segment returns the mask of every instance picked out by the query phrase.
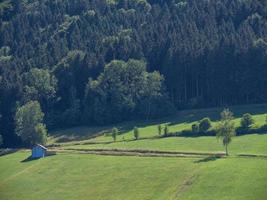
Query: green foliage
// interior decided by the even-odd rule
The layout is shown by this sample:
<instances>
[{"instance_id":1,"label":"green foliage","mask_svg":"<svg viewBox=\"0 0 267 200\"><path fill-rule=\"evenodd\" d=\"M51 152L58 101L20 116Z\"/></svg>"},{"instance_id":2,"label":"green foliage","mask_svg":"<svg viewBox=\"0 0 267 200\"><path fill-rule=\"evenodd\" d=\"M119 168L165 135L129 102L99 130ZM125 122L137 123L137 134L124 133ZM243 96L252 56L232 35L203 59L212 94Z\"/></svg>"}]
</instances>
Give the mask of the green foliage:
<instances>
[{"instance_id":1,"label":"green foliage","mask_svg":"<svg viewBox=\"0 0 267 200\"><path fill-rule=\"evenodd\" d=\"M167 123L164 128L164 136L167 136L169 133L169 127Z\"/></svg>"},{"instance_id":2,"label":"green foliage","mask_svg":"<svg viewBox=\"0 0 267 200\"><path fill-rule=\"evenodd\" d=\"M225 108L220 114L221 117L221 121L227 121L228 120L229 121L234 119L233 113L231 112L229 108Z\"/></svg>"},{"instance_id":3,"label":"green foliage","mask_svg":"<svg viewBox=\"0 0 267 200\"><path fill-rule=\"evenodd\" d=\"M54 75L50 74L51 73L47 70L35 68L33 68L27 73L25 73L25 80L26 84L25 89L24 98L26 101L33 100L38 100L43 102L55 97L57 84L57 81Z\"/></svg>"},{"instance_id":4,"label":"green foliage","mask_svg":"<svg viewBox=\"0 0 267 200\"><path fill-rule=\"evenodd\" d=\"M45 126L43 122L44 115L40 107L40 104L36 101L31 101L26 104L22 106L17 109L15 118L16 126L16 133L22 140L26 145L34 145L39 143L43 145L46 141L47 133Z\"/></svg>"},{"instance_id":5,"label":"green foliage","mask_svg":"<svg viewBox=\"0 0 267 200\"><path fill-rule=\"evenodd\" d=\"M198 133L199 131L199 124L197 123L193 123L195 124L192 124L191 128L193 133Z\"/></svg>"},{"instance_id":6,"label":"green foliage","mask_svg":"<svg viewBox=\"0 0 267 200\"><path fill-rule=\"evenodd\" d=\"M95 125L135 119L150 119L170 114L175 105L178 109L201 107L219 107L223 105L261 103L267 98L266 88L267 76L267 35L265 34L267 13L266 8L266 0L246 1L234 0L230 2L224 0L210 1L201 1L197 0L187 1L175 0L171 1L155 0L113 0L95 1L81 0L39 1L0 0L0 91L0 105L3 118L5 126L1 127L6 143L13 144L15 140L14 129L12 120L16 109L16 102L23 104L31 100L38 100L46 117L45 121L54 122L53 115L69 115L69 110L73 111L74 101L79 101L83 117L79 124ZM108 78L106 82L98 80L98 76L105 73L105 65L114 60L122 60L129 65L135 65L125 61L131 59L146 60L148 73L142 73L148 81L157 84L136 84L142 82L135 76L129 78L129 72L123 77L124 72L116 69L112 75L119 78ZM97 81L96 88L87 86L89 78ZM73 126L68 120L59 126ZM209 10L212 14L206 15L202 8ZM107 91L118 85L118 89ZM58 129L56 121L53 126ZM58 81L54 82L55 76Z\"/></svg>"},{"instance_id":7,"label":"green foliage","mask_svg":"<svg viewBox=\"0 0 267 200\"><path fill-rule=\"evenodd\" d=\"M229 155L228 150L228 146L232 140L232 136L233 138L235 135L235 128L233 120L233 113L228 109L224 109L221 114L221 120L217 125L216 129L217 135L216 133L217 137L218 138L222 139L223 143L224 147L225 145L226 155Z\"/></svg>"},{"instance_id":8,"label":"green foliage","mask_svg":"<svg viewBox=\"0 0 267 200\"><path fill-rule=\"evenodd\" d=\"M163 85L163 77L158 72L146 73L146 62L139 60L130 60L126 62L118 60L114 60L105 66L104 72L100 74L97 80L89 80L86 90L85 99L85 112L87 120L99 123L119 122L132 116L132 118L148 118L168 114L168 111L165 113L160 110L165 107L167 111L171 107L164 90Z\"/></svg>"},{"instance_id":9,"label":"green foliage","mask_svg":"<svg viewBox=\"0 0 267 200\"><path fill-rule=\"evenodd\" d=\"M247 129L251 127L255 122L251 114L247 113L243 115L240 122L241 128Z\"/></svg>"},{"instance_id":10,"label":"green foliage","mask_svg":"<svg viewBox=\"0 0 267 200\"><path fill-rule=\"evenodd\" d=\"M41 123L39 123L34 127L34 131L35 133L32 137L32 144L34 144L35 142L35 144L39 143L41 144L45 144L47 140L47 130L45 125Z\"/></svg>"},{"instance_id":11,"label":"green foliage","mask_svg":"<svg viewBox=\"0 0 267 200\"><path fill-rule=\"evenodd\" d=\"M118 130L115 126L112 130L112 137L114 142L115 142L118 134Z\"/></svg>"},{"instance_id":12,"label":"green foliage","mask_svg":"<svg viewBox=\"0 0 267 200\"><path fill-rule=\"evenodd\" d=\"M158 128L158 135L161 135L162 131L162 127L160 123L157 128Z\"/></svg>"},{"instance_id":13,"label":"green foliage","mask_svg":"<svg viewBox=\"0 0 267 200\"><path fill-rule=\"evenodd\" d=\"M134 132L134 137L137 141L139 138L139 131L138 127L134 127L133 134Z\"/></svg>"},{"instance_id":14,"label":"green foliage","mask_svg":"<svg viewBox=\"0 0 267 200\"><path fill-rule=\"evenodd\" d=\"M207 118L202 118L204 119L200 120L199 125L199 130L200 132L204 132L204 133L208 131L208 130L211 126L211 122L210 118L206 117Z\"/></svg>"},{"instance_id":15,"label":"green foliage","mask_svg":"<svg viewBox=\"0 0 267 200\"><path fill-rule=\"evenodd\" d=\"M79 100L75 100L70 108L67 109L61 114L60 115L58 124L59 122L63 127L70 126L74 126L80 124L81 116L80 102Z\"/></svg>"}]
</instances>

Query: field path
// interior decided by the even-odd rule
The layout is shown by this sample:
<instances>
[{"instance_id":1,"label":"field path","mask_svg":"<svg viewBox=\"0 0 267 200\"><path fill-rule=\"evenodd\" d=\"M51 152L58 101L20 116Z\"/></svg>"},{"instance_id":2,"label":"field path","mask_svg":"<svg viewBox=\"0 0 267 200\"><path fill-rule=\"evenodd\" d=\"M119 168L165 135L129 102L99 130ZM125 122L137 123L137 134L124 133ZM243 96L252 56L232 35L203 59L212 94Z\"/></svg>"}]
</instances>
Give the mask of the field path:
<instances>
[{"instance_id":1,"label":"field path","mask_svg":"<svg viewBox=\"0 0 267 200\"><path fill-rule=\"evenodd\" d=\"M181 185L178 187L176 192L173 198L171 199L174 200L179 200L180 197L182 193L183 193L189 189L196 180L198 176L197 173L198 170L194 170L196 171L193 171L191 175L186 178L183 182L182 185Z\"/></svg>"},{"instance_id":2,"label":"field path","mask_svg":"<svg viewBox=\"0 0 267 200\"><path fill-rule=\"evenodd\" d=\"M62 148L57 148L53 150L59 153L71 153L90 154L103 155L124 156L131 156L152 157L192 157L196 158L211 157L221 157L225 155L224 153L220 152L205 153L197 152L180 152L164 151L146 150L134 149L130 150L124 149L80 149Z\"/></svg>"}]
</instances>

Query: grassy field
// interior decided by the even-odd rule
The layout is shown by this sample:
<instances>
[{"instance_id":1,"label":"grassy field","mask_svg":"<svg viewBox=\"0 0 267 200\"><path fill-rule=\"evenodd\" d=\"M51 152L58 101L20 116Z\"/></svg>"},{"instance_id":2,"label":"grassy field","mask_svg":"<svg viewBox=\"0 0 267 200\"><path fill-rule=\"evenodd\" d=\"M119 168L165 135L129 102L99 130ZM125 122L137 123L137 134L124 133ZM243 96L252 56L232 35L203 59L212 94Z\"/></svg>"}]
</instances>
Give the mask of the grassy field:
<instances>
[{"instance_id":1,"label":"grassy field","mask_svg":"<svg viewBox=\"0 0 267 200\"><path fill-rule=\"evenodd\" d=\"M117 124L112 126L98 127L78 127L65 130L61 130L50 132L49 143L75 142L79 141L102 142L111 142L112 138L110 134L112 127L117 127L120 131L120 135L117 136L117 141L129 140L133 139L133 129L135 126L139 127L140 134L140 138L154 137L158 135L158 129L157 127L160 123L163 127L165 124L169 124L169 131L172 132L179 132L179 131L191 129L192 124L200 120L205 117L209 117L213 122L213 126L215 126L217 121L220 117L220 113L224 108L210 108L212 109L207 109L187 110L178 112L175 116L163 119L150 121L133 121L125 123ZM241 117L245 113L251 113L255 119L255 123L252 127L257 127L261 126L266 123L267 111L267 104L259 104L261 105L242 106L238 106L230 107L234 114L235 118L235 122L236 126L239 126ZM97 136L99 137L90 138L93 136Z\"/></svg>"},{"instance_id":2,"label":"grassy field","mask_svg":"<svg viewBox=\"0 0 267 200\"><path fill-rule=\"evenodd\" d=\"M230 146L230 157L216 158L202 155L197 158L167 157L149 157L127 156L110 156L86 154L81 150L91 149L152 150L186 152L196 152L215 153L224 151L222 143L213 136L201 136L197 137L187 136L179 137L157 138L157 124L169 124L170 131L175 132L190 128L192 124L204 117L210 117L215 125L222 108L183 111L170 118L146 122L130 122L113 125L120 129L122 134L118 136L117 142L112 142L112 138L109 133L113 126L99 127L78 127L50 132L49 144L61 144L53 150L66 149L77 149L66 153L62 153L42 159L31 161L24 161L30 155L30 151L21 151L0 157L0 200L24 200L29 199L42 200L65 199L114 200L168 200L215 200L263 200L267 198L267 134L253 134L238 136L234 138ZM253 106L241 106L231 108L236 115L235 123L238 127L241 115L248 112L252 114L255 120L254 128L261 126L265 123L267 112L267 105L255 105ZM141 140L133 140L133 126L139 126ZM242 157L238 154L250 154L250 157ZM253 158L254 154L263 156Z\"/></svg>"},{"instance_id":3,"label":"grassy field","mask_svg":"<svg viewBox=\"0 0 267 200\"><path fill-rule=\"evenodd\" d=\"M0 184L0 192L2 199L51 199L87 199L98 200L125 199L167 199L174 194L178 186L183 184L183 180L187 178L195 168L194 160L190 159L143 158L131 157L116 157L104 156L82 155L60 155L48 157L44 159L37 160L24 163L20 162L27 157L30 153L16 153L11 155L5 156L0 158L1 179ZM163 164L167 166L162 168Z\"/></svg>"},{"instance_id":4,"label":"grassy field","mask_svg":"<svg viewBox=\"0 0 267 200\"><path fill-rule=\"evenodd\" d=\"M150 139L125 142L118 142L107 144L100 144L78 145L67 146L64 148L81 149L139 149L154 150L171 151L194 152L220 152L224 151L224 146L223 148L222 142L215 137L206 137L175 137L156 139ZM247 135L235 137L229 147L230 155L245 154L263 154L267 155L267 134L257 135L259 134L250 134L252 135Z\"/></svg>"},{"instance_id":5,"label":"grassy field","mask_svg":"<svg viewBox=\"0 0 267 200\"><path fill-rule=\"evenodd\" d=\"M19 152L1 157L0 158L0 189L1 199L10 200L26 200L30 199L41 200L76 199L99 200L143 200L192 199L196 200L209 199L229 200L233 199L238 200L260 200L267 198L267 159L249 158L223 158L216 160L212 160L185 158L157 158L100 156L80 154L63 154L47 157L43 159L25 162L21 162L29 156L29 152Z\"/></svg>"}]
</instances>

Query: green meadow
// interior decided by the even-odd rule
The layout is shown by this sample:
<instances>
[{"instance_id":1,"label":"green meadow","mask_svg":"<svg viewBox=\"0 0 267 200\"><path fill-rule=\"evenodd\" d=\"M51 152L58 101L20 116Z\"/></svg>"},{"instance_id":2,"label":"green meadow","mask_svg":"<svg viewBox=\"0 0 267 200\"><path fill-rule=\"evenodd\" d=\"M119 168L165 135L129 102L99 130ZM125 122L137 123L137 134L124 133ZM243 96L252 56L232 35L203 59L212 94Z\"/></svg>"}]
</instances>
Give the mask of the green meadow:
<instances>
[{"instance_id":1,"label":"green meadow","mask_svg":"<svg viewBox=\"0 0 267 200\"><path fill-rule=\"evenodd\" d=\"M132 157L122 156L103 156L79 154L60 154L33 161L21 162L31 153L27 152L20 152L0 157L0 189L1 199L15 200L42 199L52 200L63 199L116 200L121 199L130 200L143 199L141 200L192 199L196 200L209 199L224 199L255 200L266 199L267 193L267 159L251 158L225 158L217 159L169 158Z\"/></svg>"},{"instance_id":2,"label":"green meadow","mask_svg":"<svg viewBox=\"0 0 267 200\"><path fill-rule=\"evenodd\" d=\"M224 108L211 108L209 109L200 109L180 111L175 115L167 118L155 120L150 120L146 121L142 120L138 121L132 121L124 123L116 124L112 126L96 127L77 127L63 130L51 131L48 143L57 143L66 144L77 143L77 141L82 141L82 143L91 142L101 143L102 142L112 142L113 140L111 136L111 129L116 126L120 132L117 137L117 141L133 140L133 129L135 126L139 128L140 138L149 138L153 137L158 136L158 125L161 124L163 128L167 123L170 132L177 132L185 130L190 130L192 125L200 120L205 117L209 117L212 121L212 125L215 126L220 117L220 113ZM241 106L237 106L229 107L234 114L236 127L238 127L240 123L240 120L243 114L248 113L252 114L255 122L252 128L256 128L261 126L266 123L267 111L267 104L258 104L260 105Z\"/></svg>"},{"instance_id":3,"label":"green meadow","mask_svg":"<svg viewBox=\"0 0 267 200\"><path fill-rule=\"evenodd\" d=\"M70 149L138 149L153 150L170 151L193 152L220 152L224 151L224 146L223 148L222 142L215 137L209 136L203 136L201 137L173 137L157 139L148 139L133 141L116 142L108 144L96 144L78 145L66 146L63 148ZM248 135L239 136L235 137L229 147L230 154L234 155L241 154L263 154L267 155L267 134L252 134Z\"/></svg>"},{"instance_id":4,"label":"green meadow","mask_svg":"<svg viewBox=\"0 0 267 200\"><path fill-rule=\"evenodd\" d=\"M175 137L159 138L157 130L158 124L169 124L170 132L176 132L190 129L192 124L205 117L211 117L213 129L219 118L219 114L222 108L181 111L172 117L153 121L146 121L130 122L103 127L79 127L51 132L48 143L52 145L49 150L58 151L56 155L50 156L37 160L26 160L30 155L30 151L23 150L0 157L0 198L6 200L24 200L28 199L41 200L67 199L106 200L202 200L263 200L267 198L267 133L253 133L234 137L229 147L230 157L208 157L204 155L193 157L156 157L101 155L87 154L85 150L150 150L201 153L214 153L223 152L224 148L221 141L214 136L192 136L186 135ZM241 116L248 112L252 114L255 122L252 128L256 128L265 124L267 109L267 105L231 107L231 109L235 114L235 126L239 126ZM110 132L115 125L121 131L114 143ZM133 140L133 126L139 126L140 139ZM242 154L246 154L245 158Z\"/></svg>"}]
</instances>

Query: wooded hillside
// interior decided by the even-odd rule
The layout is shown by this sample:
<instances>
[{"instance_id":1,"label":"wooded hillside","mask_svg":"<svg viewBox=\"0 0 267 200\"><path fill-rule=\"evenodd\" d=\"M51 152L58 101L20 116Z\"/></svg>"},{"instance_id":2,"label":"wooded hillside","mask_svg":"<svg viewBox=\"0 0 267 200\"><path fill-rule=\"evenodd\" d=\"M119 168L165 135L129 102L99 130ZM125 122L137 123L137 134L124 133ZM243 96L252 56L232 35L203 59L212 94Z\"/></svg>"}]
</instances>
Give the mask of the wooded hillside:
<instances>
[{"instance_id":1,"label":"wooded hillside","mask_svg":"<svg viewBox=\"0 0 267 200\"><path fill-rule=\"evenodd\" d=\"M1 133L6 144L16 144L14 117L17 109L30 101L38 101L45 115L45 122L49 128L54 128L84 124L88 125L109 123L138 118L147 119L167 115L176 109L258 103L267 102L267 4L265 0L55 0L0 0L0 93Z\"/></svg>"}]
</instances>

